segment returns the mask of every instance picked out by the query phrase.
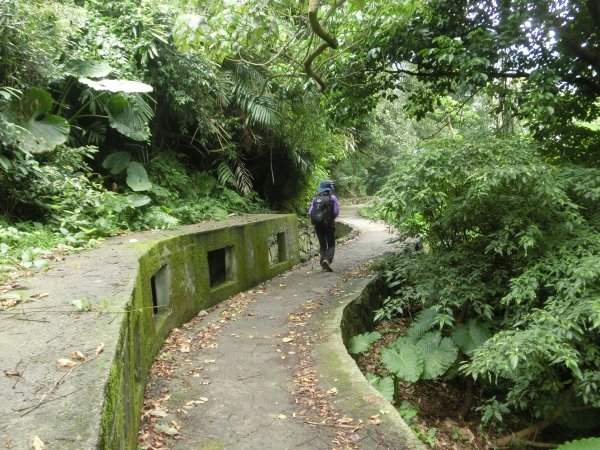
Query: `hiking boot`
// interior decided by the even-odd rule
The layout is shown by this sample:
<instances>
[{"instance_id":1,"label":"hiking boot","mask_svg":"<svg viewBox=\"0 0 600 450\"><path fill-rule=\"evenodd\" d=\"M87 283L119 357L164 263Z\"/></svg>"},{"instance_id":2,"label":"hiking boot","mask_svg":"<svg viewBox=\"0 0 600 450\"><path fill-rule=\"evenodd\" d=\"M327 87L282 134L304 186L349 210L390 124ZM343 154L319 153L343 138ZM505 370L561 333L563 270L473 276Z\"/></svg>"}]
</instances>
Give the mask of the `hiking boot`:
<instances>
[{"instance_id":1,"label":"hiking boot","mask_svg":"<svg viewBox=\"0 0 600 450\"><path fill-rule=\"evenodd\" d=\"M333 271L330 265L329 261L325 260L324 259L321 263L321 265L325 271L331 272Z\"/></svg>"}]
</instances>

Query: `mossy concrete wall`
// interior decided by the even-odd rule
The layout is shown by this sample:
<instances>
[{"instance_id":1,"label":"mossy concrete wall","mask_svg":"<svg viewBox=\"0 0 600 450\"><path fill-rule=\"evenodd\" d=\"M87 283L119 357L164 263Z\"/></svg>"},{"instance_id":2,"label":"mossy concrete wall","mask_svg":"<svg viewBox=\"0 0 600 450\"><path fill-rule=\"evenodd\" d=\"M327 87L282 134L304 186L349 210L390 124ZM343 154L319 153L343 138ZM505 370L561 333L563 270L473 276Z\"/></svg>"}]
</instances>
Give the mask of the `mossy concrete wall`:
<instances>
[{"instance_id":1,"label":"mossy concrete wall","mask_svg":"<svg viewBox=\"0 0 600 450\"><path fill-rule=\"evenodd\" d=\"M299 262L297 224L294 216L281 216L272 219L179 236L162 241L143 244L149 248L139 259L139 269L131 298L129 310L123 323L119 345L107 388L100 447L114 449L125 448L129 449L136 448L140 411L142 406L146 375L165 339L172 329L188 321L199 312L234 294L275 276ZM208 255L212 252L217 255L217 263L225 263L218 283L211 283L211 262ZM276 241L277 257L269 254L269 247ZM157 294L167 298L156 299Z\"/></svg>"},{"instance_id":2,"label":"mossy concrete wall","mask_svg":"<svg viewBox=\"0 0 600 450\"><path fill-rule=\"evenodd\" d=\"M297 217L293 215L250 215L219 222L210 222L187 226L177 230L139 232L109 239L98 248L67 256L64 261L53 263L50 270L19 280L22 302L16 309L0 312L0 364L6 376L0 377L0 443L2 447L20 449L31 448L34 438L38 438L50 449L137 449L137 432L147 373L170 330L189 320L201 310L290 268L299 262ZM71 358L75 351L81 351L86 357L69 368L56 362ZM100 342L104 351L95 355ZM77 308L77 304L87 304L86 309Z\"/></svg>"},{"instance_id":3,"label":"mossy concrete wall","mask_svg":"<svg viewBox=\"0 0 600 450\"><path fill-rule=\"evenodd\" d=\"M342 339L345 345L353 336L372 331L374 328L374 312L382 306L384 300L389 294L389 289L381 276L377 276L371 281L364 288L356 298L345 307L340 321L340 326Z\"/></svg>"}]
</instances>

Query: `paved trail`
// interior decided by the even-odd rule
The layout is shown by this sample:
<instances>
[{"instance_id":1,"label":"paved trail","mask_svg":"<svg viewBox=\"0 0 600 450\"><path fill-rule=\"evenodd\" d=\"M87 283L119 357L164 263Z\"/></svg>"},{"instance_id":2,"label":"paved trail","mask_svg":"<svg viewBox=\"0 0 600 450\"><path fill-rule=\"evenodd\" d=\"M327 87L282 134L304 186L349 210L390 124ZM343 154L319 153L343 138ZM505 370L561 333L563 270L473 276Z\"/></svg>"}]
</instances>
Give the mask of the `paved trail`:
<instances>
[{"instance_id":1,"label":"paved trail","mask_svg":"<svg viewBox=\"0 0 600 450\"><path fill-rule=\"evenodd\" d=\"M298 449L369 448L411 449L419 447L399 421L396 413L365 385L353 362L343 349L339 335L339 313L347 300L371 280L373 274L361 268L369 261L393 249L384 225L358 218L355 208L344 208L341 219L360 231L358 238L337 247L333 273L322 272L316 258L254 289L236 296L174 331L157 359L149 385L141 437L142 442L175 449Z\"/></svg>"}]
</instances>

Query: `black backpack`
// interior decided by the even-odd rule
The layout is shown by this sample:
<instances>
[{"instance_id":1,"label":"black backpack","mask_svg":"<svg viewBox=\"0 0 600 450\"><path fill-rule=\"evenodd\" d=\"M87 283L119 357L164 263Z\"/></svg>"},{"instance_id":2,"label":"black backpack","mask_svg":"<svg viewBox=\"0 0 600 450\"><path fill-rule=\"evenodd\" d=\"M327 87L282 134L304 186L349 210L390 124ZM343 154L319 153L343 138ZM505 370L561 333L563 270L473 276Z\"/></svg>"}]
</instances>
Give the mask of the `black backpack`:
<instances>
[{"instance_id":1,"label":"black backpack","mask_svg":"<svg viewBox=\"0 0 600 450\"><path fill-rule=\"evenodd\" d=\"M330 195L320 195L315 197L311 214L311 220L313 224L322 224L326 225L333 220L333 203L331 199Z\"/></svg>"}]
</instances>

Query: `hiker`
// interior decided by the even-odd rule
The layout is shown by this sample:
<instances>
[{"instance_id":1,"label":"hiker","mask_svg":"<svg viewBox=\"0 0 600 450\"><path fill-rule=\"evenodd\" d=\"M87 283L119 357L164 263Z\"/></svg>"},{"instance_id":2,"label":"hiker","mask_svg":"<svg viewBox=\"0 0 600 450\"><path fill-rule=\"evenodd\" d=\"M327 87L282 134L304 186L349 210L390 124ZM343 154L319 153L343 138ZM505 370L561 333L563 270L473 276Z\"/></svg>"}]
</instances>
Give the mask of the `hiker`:
<instances>
[{"instance_id":1,"label":"hiker","mask_svg":"<svg viewBox=\"0 0 600 450\"><path fill-rule=\"evenodd\" d=\"M320 249L320 263L324 270L332 273L331 264L334 258L335 248L335 219L339 213L339 205L337 197L331 193L334 189L332 181L322 180L317 190L317 196L313 197L308 213L314 226L314 229L319 241Z\"/></svg>"}]
</instances>

